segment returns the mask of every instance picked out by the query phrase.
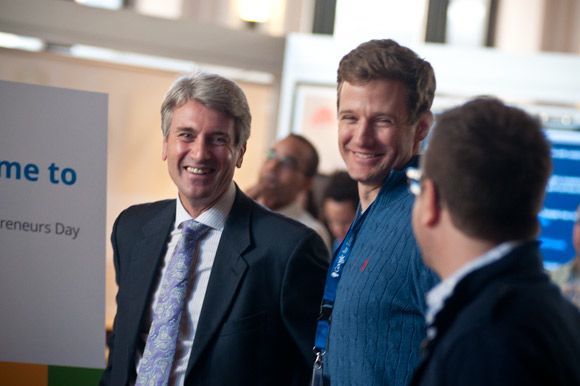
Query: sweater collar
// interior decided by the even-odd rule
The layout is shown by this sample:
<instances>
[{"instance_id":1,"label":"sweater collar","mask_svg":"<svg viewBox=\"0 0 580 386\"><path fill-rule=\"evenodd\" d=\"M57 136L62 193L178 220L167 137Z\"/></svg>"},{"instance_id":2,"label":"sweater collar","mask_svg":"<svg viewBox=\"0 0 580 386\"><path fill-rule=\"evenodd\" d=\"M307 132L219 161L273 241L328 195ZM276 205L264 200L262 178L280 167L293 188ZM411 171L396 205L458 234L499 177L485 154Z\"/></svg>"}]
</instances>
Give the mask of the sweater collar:
<instances>
[{"instance_id":1,"label":"sweater collar","mask_svg":"<svg viewBox=\"0 0 580 386\"><path fill-rule=\"evenodd\" d=\"M392 169L387 176L384 181L381 190L386 189L392 186L397 185L402 181L406 182L406 170L410 167L418 167L419 161L419 155L415 155L402 167L398 169Z\"/></svg>"}]
</instances>

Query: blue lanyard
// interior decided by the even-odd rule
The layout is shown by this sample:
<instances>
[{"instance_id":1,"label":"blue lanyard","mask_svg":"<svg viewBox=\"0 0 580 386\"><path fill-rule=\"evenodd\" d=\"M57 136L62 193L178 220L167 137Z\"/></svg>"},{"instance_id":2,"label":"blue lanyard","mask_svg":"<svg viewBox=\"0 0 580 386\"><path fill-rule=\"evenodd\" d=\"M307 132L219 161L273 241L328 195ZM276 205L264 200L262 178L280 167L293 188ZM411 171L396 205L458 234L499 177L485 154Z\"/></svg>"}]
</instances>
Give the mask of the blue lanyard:
<instances>
[{"instance_id":1,"label":"blue lanyard","mask_svg":"<svg viewBox=\"0 0 580 386\"><path fill-rule=\"evenodd\" d=\"M354 242L367 214L371 210L372 204L361 214L359 206L357 214L347 233L346 237L335 252L332 262L327 274L325 288L322 301L320 314L317 323L314 351L317 356L317 361L320 360L321 355L325 355L330 327L332 312L336 296L337 287L344 267L350 256Z\"/></svg>"}]
</instances>

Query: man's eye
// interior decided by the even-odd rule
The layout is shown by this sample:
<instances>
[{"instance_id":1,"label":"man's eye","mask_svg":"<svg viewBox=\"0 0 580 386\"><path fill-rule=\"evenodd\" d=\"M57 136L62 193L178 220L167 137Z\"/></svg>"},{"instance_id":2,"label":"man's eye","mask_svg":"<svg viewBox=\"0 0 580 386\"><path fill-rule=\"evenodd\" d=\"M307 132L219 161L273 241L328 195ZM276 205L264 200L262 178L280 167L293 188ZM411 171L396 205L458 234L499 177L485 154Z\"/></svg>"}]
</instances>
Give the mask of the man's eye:
<instances>
[{"instance_id":1,"label":"man's eye","mask_svg":"<svg viewBox=\"0 0 580 386\"><path fill-rule=\"evenodd\" d=\"M213 137L211 142L216 145L225 145L229 143L229 138L225 136L215 136L217 137Z\"/></svg>"},{"instance_id":2,"label":"man's eye","mask_svg":"<svg viewBox=\"0 0 580 386\"><path fill-rule=\"evenodd\" d=\"M356 122L356 117L349 115L344 115L346 116L342 116L341 119L342 121L350 123L355 122Z\"/></svg>"},{"instance_id":3,"label":"man's eye","mask_svg":"<svg viewBox=\"0 0 580 386\"><path fill-rule=\"evenodd\" d=\"M187 139L188 140L193 138L193 134L188 132L182 132L178 134L178 137L183 139Z\"/></svg>"},{"instance_id":4,"label":"man's eye","mask_svg":"<svg viewBox=\"0 0 580 386\"><path fill-rule=\"evenodd\" d=\"M380 118L376 120L376 123L379 125L391 125L393 124L393 120L389 118Z\"/></svg>"},{"instance_id":5,"label":"man's eye","mask_svg":"<svg viewBox=\"0 0 580 386\"><path fill-rule=\"evenodd\" d=\"M277 158L277 154L275 150L271 149L267 151L266 158L268 160L273 160Z\"/></svg>"},{"instance_id":6,"label":"man's eye","mask_svg":"<svg viewBox=\"0 0 580 386\"><path fill-rule=\"evenodd\" d=\"M285 168L296 170L298 169L298 161L293 157L281 157L283 158L279 159L280 164Z\"/></svg>"}]
</instances>

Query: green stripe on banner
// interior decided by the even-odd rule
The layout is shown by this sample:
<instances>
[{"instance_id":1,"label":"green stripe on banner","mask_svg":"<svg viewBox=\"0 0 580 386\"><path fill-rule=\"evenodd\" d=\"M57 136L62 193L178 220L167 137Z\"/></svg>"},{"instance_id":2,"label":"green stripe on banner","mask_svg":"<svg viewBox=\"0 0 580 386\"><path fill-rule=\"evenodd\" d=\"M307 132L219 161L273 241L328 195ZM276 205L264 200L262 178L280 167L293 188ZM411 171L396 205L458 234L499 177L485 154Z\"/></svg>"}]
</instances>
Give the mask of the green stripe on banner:
<instances>
[{"instance_id":1,"label":"green stripe on banner","mask_svg":"<svg viewBox=\"0 0 580 386\"><path fill-rule=\"evenodd\" d=\"M96 369L73 367L52 366L48 366L48 386L97 386L103 371L102 369Z\"/></svg>"}]
</instances>

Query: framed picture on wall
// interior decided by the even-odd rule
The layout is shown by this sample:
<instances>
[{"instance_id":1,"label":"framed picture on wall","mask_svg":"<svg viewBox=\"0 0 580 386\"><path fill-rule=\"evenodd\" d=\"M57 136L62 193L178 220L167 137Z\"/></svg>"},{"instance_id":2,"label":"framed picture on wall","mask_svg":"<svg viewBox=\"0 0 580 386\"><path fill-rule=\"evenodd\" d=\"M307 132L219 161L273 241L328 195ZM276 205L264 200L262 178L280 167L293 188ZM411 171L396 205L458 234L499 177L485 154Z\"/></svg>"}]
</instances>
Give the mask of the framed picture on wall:
<instances>
[{"instance_id":1,"label":"framed picture on wall","mask_svg":"<svg viewBox=\"0 0 580 386\"><path fill-rule=\"evenodd\" d=\"M339 169L344 170L345 166L338 149L338 124L336 114L336 85L332 84L319 84L297 83L295 88L292 113L291 132L302 135L312 142L319 152L320 160L319 172L325 174L329 174Z\"/></svg>"}]
</instances>

